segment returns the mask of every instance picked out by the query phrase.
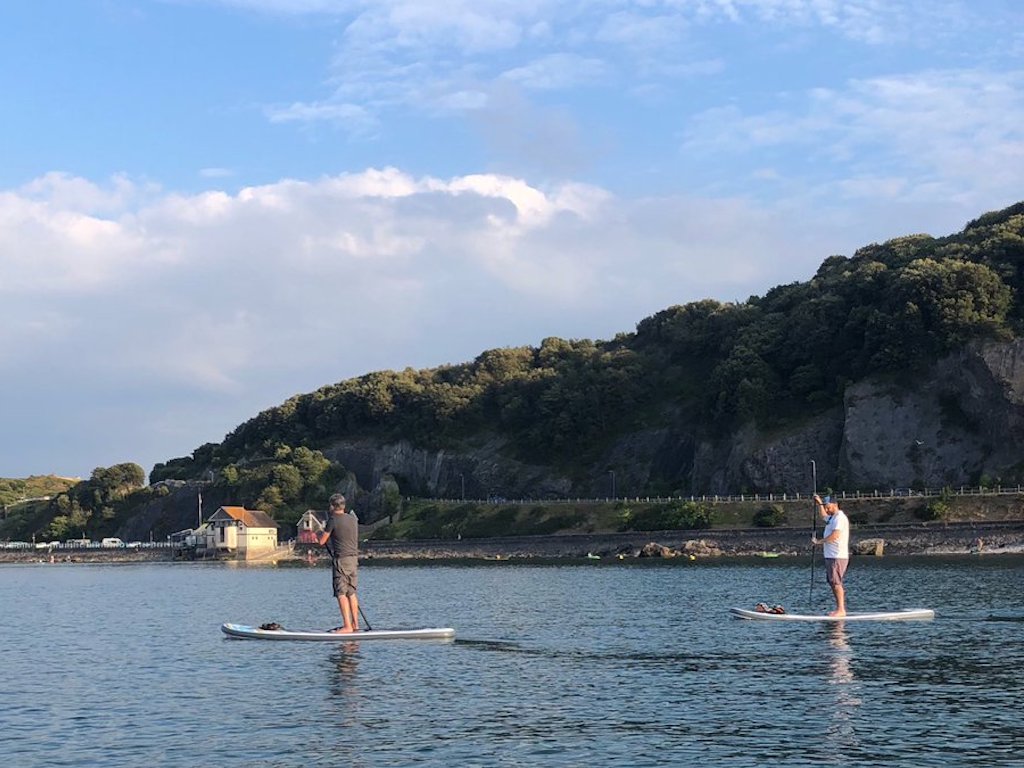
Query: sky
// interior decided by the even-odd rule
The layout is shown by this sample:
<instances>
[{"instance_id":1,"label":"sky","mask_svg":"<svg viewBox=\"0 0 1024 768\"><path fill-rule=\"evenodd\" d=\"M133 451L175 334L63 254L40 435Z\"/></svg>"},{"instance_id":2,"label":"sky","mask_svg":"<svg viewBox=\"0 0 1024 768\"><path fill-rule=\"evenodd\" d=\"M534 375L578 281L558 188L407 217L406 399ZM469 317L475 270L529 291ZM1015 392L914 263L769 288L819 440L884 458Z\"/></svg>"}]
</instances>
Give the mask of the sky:
<instances>
[{"instance_id":1,"label":"sky","mask_svg":"<svg viewBox=\"0 0 1024 768\"><path fill-rule=\"evenodd\" d=\"M45 474L88 477L93 469L131 460L146 469L222 438L242 422L291 396L374 371L465 363L490 348L539 344L546 337L609 339L666 307L698 300L743 301L776 285L809 279L826 257L906 234L952 235L973 218L1024 199L1024 4L1015 0L124 0L36 0L0 7L0 478Z\"/></svg>"}]
</instances>

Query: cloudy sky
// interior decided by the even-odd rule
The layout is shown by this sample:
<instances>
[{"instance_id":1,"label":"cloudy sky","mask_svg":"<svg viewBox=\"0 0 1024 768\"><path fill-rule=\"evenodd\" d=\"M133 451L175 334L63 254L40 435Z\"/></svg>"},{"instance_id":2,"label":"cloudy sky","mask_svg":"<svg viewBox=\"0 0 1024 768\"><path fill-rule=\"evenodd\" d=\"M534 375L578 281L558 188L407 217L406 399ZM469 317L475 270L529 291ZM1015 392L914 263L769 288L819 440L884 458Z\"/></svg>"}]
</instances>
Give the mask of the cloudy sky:
<instances>
[{"instance_id":1,"label":"cloudy sky","mask_svg":"<svg viewBox=\"0 0 1024 768\"><path fill-rule=\"evenodd\" d=\"M977 215L1024 200L1024 4L1014 0L111 0L33 0L0 8L0 376L0 477L52 473L85 477L96 467L132 460L146 468L219 439L245 419L295 394L368 372L469 361L485 348L538 344L545 337L608 339L667 306L708 297L741 301L781 283L808 279L826 256L909 233L951 234Z\"/></svg>"}]
</instances>

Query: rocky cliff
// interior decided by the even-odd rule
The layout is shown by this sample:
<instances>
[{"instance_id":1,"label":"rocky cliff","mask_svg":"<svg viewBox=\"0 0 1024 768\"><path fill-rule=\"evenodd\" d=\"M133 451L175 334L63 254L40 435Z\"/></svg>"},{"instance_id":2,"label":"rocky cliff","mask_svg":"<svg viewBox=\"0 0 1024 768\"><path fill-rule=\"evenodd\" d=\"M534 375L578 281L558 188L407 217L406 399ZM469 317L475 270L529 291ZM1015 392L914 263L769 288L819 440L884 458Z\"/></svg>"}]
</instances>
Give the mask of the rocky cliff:
<instances>
[{"instance_id":1,"label":"rocky cliff","mask_svg":"<svg viewBox=\"0 0 1024 768\"><path fill-rule=\"evenodd\" d=\"M976 345L944 359L911 384L898 385L878 379L860 382L850 387L846 392L843 440L839 456L840 475L849 485L859 487L940 486L1018 480L1024 452L1024 341L1015 343Z\"/></svg>"},{"instance_id":2,"label":"rocky cliff","mask_svg":"<svg viewBox=\"0 0 1024 768\"><path fill-rule=\"evenodd\" d=\"M666 424L621 436L602 452L585 475L571 477L555 468L510 458L500 436L484 435L456 450L431 450L403 441L381 444L366 440L339 441L325 451L326 456L344 465L354 475L354 493L379 495L384 483L395 483L402 494L474 499L490 498L631 497L670 493L806 492L811 487L811 460L815 462L819 488L867 489L972 484L985 480L1019 482L1024 463L1024 341L972 345L909 378L879 376L849 385L842 406L815 414L788 430L764 431L751 423L724 437L709 438L667 416Z\"/></svg>"}]
</instances>

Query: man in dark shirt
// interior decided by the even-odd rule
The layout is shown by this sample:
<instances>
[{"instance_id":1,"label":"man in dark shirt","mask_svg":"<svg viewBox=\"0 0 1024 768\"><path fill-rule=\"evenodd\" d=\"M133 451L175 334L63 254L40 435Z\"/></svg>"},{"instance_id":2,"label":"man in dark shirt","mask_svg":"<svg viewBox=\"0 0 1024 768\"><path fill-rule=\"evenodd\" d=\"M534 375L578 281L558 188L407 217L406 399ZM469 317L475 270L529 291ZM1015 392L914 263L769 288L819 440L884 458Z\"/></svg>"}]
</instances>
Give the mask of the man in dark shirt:
<instances>
[{"instance_id":1,"label":"man in dark shirt","mask_svg":"<svg viewBox=\"0 0 1024 768\"><path fill-rule=\"evenodd\" d=\"M329 503L329 517L324 531L320 536L318 544L326 546L332 557L332 578L333 592L338 602L343 621L343 626L334 631L341 633L350 633L358 631L359 605L357 595L358 541L358 522L354 513L346 513L346 497L339 493L331 496Z\"/></svg>"}]
</instances>

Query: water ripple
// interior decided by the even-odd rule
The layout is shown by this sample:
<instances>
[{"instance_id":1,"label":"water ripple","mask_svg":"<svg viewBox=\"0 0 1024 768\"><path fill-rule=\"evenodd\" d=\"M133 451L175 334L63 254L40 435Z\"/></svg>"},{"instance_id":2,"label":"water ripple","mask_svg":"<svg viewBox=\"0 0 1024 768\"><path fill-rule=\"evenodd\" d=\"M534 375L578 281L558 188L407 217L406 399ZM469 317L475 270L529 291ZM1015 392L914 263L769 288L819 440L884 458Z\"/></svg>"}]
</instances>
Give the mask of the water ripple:
<instances>
[{"instance_id":1,"label":"water ripple","mask_svg":"<svg viewBox=\"0 0 1024 768\"><path fill-rule=\"evenodd\" d=\"M375 626L451 625L460 631L456 642L298 644L230 641L217 630L224 620L282 620L299 627L336 624L323 569L257 569L166 565L0 568L0 594L7 609L0 722L6 763L17 766L408 766L577 766L594 764L747 766L1018 766L1024 749L1021 723L1020 560L988 561L983 569L945 559L932 563L860 562L851 571L850 598L867 608L927 605L940 611L937 621L911 624L766 625L727 618L724 607L771 599L797 606L807 598L807 570L783 565L735 564L703 568L443 567L367 568L363 602Z\"/></svg>"}]
</instances>

